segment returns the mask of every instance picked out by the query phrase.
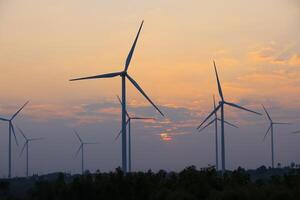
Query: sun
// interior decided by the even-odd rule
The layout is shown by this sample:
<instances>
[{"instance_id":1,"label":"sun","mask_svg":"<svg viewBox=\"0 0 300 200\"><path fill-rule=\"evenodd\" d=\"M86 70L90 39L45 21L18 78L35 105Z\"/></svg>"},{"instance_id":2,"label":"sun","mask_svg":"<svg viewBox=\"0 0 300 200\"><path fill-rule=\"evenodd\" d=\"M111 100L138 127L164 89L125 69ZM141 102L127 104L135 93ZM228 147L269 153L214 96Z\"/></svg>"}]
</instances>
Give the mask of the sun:
<instances>
[{"instance_id":1,"label":"sun","mask_svg":"<svg viewBox=\"0 0 300 200\"><path fill-rule=\"evenodd\" d=\"M172 137L167 133L160 133L161 140L166 141L171 141L172 139Z\"/></svg>"}]
</instances>

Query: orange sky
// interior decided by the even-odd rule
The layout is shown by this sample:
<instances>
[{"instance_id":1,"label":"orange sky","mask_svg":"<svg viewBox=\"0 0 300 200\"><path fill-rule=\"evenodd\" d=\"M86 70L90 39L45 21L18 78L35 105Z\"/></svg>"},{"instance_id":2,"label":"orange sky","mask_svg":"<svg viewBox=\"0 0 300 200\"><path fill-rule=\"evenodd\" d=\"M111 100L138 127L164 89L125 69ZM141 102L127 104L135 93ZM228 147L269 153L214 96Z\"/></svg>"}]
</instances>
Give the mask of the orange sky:
<instances>
[{"instance_id":1,"label":"orange sky","mask_svg":"<svg viewBox=\"0 0 300 200\"><path fill-rule=\"evenodd\" d=\"M67 80L72 77L98 74L123 69L124 62L140 22L144 18L145 24L130 67L130 72L149 94L161 104L171 104L189 106L195 101L206 102L215 90L215 81L212 69L212 59L217 60L225 93L233 98L251 98L263 100L270 98L283 103L287 103L285 97L299 100L299 68L300 64L299 21L299 11L292 1L274 0L262 1L195 1L191 0L182 2L168 1L153 1L147 3L136 1L123 2L119 1L99 2L31 0L27 1L5 0L0 3L1 18L0 31L0 66L2 70L0 89L5 95L0 101L20 101L28 98L38 102L52 102L85 101L86 99L111 98L119 91L120 80L91 81L70 84ZM143 101L139 94L130 88L129 93L130 99Z\"/></svg>"}]
</instances>

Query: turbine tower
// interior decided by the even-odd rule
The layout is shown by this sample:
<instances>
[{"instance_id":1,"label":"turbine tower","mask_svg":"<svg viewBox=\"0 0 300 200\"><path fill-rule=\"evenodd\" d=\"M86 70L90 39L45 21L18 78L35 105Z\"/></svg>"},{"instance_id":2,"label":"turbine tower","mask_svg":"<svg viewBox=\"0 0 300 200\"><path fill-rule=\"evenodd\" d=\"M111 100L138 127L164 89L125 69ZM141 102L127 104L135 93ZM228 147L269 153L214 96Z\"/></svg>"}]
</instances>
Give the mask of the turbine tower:
<instances>
[{"instance_id":1,"label":"turbine tower","mask_svg":"<svg viewBox=\"0 0 300 200\"><path fill-rule=\"evenodd\" d=\"M135 39L125 62L125 66L123 71L104 74L99 75L80 78L72 79L70 81L84 80L91 79L108 78L112 78L117 76L121 76L122 100L122 152L122 169L125 174L127 171L127 167L126 136L126 77L136 88L154 107L162 116L164 116L163 114L147 95L139 85L127 72L130 64L131 59L133 55L138 38L143 25L143 21L142 21Z\"/></svg>"},{"instance_id":2,"label":"turbine tower","mask_svg":"<svg viewBox=\"0 0 300 200\"><path fill-rule=\"evenodd\" d=\"M18 127L17 128L24 138L25 140L25 142L21 151L20 156L21 157L26 147L26 177L30 176L29 175L29 142L40 140L44 139L42 138L27 138L23 131Z\"/></svg>"},{"instance_id":3,"label":"turbine tower","mask_svg":"<svg viewBox=\"0 0 300 200\"><path fill-rule=\"evenodd\" d=\"M219 164L218 160L219 162L218 150L219 152L218 147L218 121L222 121L221 120L217 115L217 111L216 113L215 111L214 116L213 120L212 120L206 125L200 129L198 128L200 133L202 131L209 126L214 123L215 125L215 155L216 153L215 157L216 161L215 162L217 172L219 168ZM239 128L233 124L226 121L224 121L224 123L232 127ZM213 105L214 105L213 109L216 109L216 104L214 94L213 97Z\"/></svg>"},{"instance_id":4,"label":"turbine tower","mask_svg":"<svg viewBox=\"0 0 300 200\"><path fill-rule=\"evenodd\" d=\"M288 125L291 123L275 122L271 119L271 118L269 114L264 106L263 104L262 106L268 118L270 124L264 137L264 141L269 132L271 132L271 152L272 164L272 168L274 168L274 139L273 132L274 128L273 125Z\"/></svg>"},{"instance_id":5,"label":"turbine tower","mask_svg":"<svg viewBox=\"0 0 300 200\"><path fill-rule=\"evenodd\" d=\"M128 171L131 172L131 168L132 164L131 159L132 161L131 156L131 120L155 120L155 118L138 117L131 117L126 110L127 121L126 122L126 126L128 126ZM122 129L118 134L116 138L114 139L116 140L118 139L122 132ZM118 99L121 105L122 105L122 104L121 100L119 96L117 96Z\"/></svg>"},{"instance_id":6,"label":"turbine tower","mask_svg":"<svg viewBox=\"0 0 300 200\"><path fill-rule=\"evenodd\" d=\"M83 142L83 141L77 132L74 129L74 132L80 143L80 145L76 153L76 157L80 151L81 149L81 154L82 158L80 159L82 159L81 168L82 174L84 174L84 145L98 144L99 143L91 142Z\"/></svg>"},{"instance_id":7,"label":"turbine tower","mask_svg":"<svg viewBox=\"0 0 300 200\"><path fill-rule=\"evenodd\" d=\"M220 109L221 113L221 148L222 174L224 174L226 169L225 160L225 126L224 128L225 120L224 107L225 105L240 109L246 111L260 115L262 115L260 113L253 111L231 102L225 101L222 90L218 75L216 66L214 61L213 61L217 82L219 95L221 100L219 101L219 105L210 113L198 127L199 130L205 122Z\"/></svg>"},{"instance_id":8,"label":"turbine tower","mask_svg":"<svg viewBox=\"0 0 300 200\"><path fill-rule=\"evenodd\" d=\"M19 113L29 102L28 100L17 112L13 114L11 118L4 118L0 117L0 121L3 121L8 122L9 128L9 139L8 154L8 178L11 178L12 162L12 154L11 134L13 133L15 140L17 146L18 144L17 138L16 136L14 127L13 122L13 121L15 118Z\"/></svg>"}]
</instances>

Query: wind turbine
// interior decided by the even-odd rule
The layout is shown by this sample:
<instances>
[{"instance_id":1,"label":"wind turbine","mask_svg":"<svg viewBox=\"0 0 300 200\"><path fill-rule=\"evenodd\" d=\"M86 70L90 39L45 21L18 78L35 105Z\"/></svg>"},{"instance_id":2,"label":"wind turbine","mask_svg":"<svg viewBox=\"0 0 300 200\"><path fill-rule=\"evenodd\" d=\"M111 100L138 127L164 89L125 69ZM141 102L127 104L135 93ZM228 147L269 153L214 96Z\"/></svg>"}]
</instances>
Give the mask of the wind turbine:
<instances>
[{"instance_id":1,"label":"wind turbine","mask_svg":"<svg viewBox=\"0 0 300 200\"><path fill-rule=\"evenodd\" d=\"M269 114L263 104L262 106L267 116L270 123L270 124L269 128L268 128L266 133L264 137L264 141L266 137L269 132L271 132L271 146L272 162L272 168L274 168L274 142L273 129L273 125L289 125L290 123L274 122L271 118Z\"/></svg>"},{"instance_id":2,"label":"wind turbine","mask_svg":"<svg viewBox=\"0 0 300 200\"><path fill-rule=\"evenodd\" d=\"M214 61L213 61L218 87L219 97L220 95L221 100L219 101L219 105L210 113L198 127L199 130L205 122L220 109L221 113L221 148L222 174L224 174L226 169L225 166L225 131L224 126L225 122L224 107L226 105L236 108L253 113L260 115L262 115L260 113L253 111L231 102L225 101L222 90L218 75L216 66Z\"/></svg>"},{"instance_id":3,"label":"wind turbine","mask_svg":"<svg viewBox=\"0 0 300 200\"><path fill-rule=\"evenodd\" d=\"M13 122L13 121L15 118L19 113L29 102L28 100L17 112L13 114L11 118L4 118L0 117L0 121L3 121L8 122L9 128L9 141L8 160L9 158L8 165L8 178L11 178L12 160L12 156L11 139L11 133L13 133L15 140L17 146L18 144L17 138L16 136L14 127Z\"/></svg>"},{"instance_id":4,"label":"wind turbine","mask_svg":"<svg viewBox=\"0 0 300 200\"><path fill-rule=\"evenodd\" d=\"M83 141L77 132L74 130L74 132L80 143L80 145L76 153L76 157L80 151L81 150L82 157L82 161L81 168L82 174L84 174L84 145L98 144L99 143L91 142L83 142Z\"/></svg>"},{"instance_id":5,"label":"wind turbine","mask_svg":"<svg viewBox=\"0 0 300 200\"><path fill-rule=\"evenodd\" d=\"M133 55L138 38L143 25L143 21L142 21L135 39L125 62L125 67L123 71L104 74L99 75L80 78L72 79L70 81L84 80L91 79L108 78L112 78L118 76L122 77L121 78L122 90L122 169L125 174L127 171L127 167L126 136L126 77L136 88L152 105L162 116L164 116L162 112L159 109L152 101L138 84L127 72L130 64L131 59Z\"/></svg>"},{"instance_id":6,"label":"wind turbine","mask_svg":"<svg viewBox=\"0 0 300 200\"><path fill-rule=\"evenodd\" d=\"M127 121L126 122L126 127L128 124L128 171L131 172L131 165L132 167L131 162L131 120L155 120L155 118L138 117L131 117L126 110ZM122 129L118 134L116 138L114 139L116 140L118 139L122 132ZM122 104L121 100L119 96L117 96L118 99L121 105L122 105Z\"/></svg>"},{"instance_id":7,"label":"wind turbine","mask_svg":"<svg viewBox=\"0 0 300 200\"><path fill-rule=\"evenodd\" d=\"M218 153L218 121L222 121L221 120L217 115L217 111L216 113L215 111L214 116L213 120L212 120L206 125L200 129L199 128L199 132L200 132L209 126L214 123L215 125L215 146L216 162L215 160L216 170L220 169L219 168L219 164L218 159L219 158ZM233 124L226 121L224 121L224 123L232 127L239 128ZM213 109L216 109L216 104L214 94L213 97L213 105L214 105Z\"/></svg>"},{"instance_id":8,"label":"wind turbine","mask_svg":"<svg viewBox=\"0 0 300 200\"><path fill-rule=\"evenodd\" d=\"M26 147L26 177L28 177L29 173L29 142L40 140L44 139L42 138L27 138L23 131L18 127L17 128L24 138L25 140L25 142L21 151L20 156L21 157Z\"/></svg>"}]
</instances>

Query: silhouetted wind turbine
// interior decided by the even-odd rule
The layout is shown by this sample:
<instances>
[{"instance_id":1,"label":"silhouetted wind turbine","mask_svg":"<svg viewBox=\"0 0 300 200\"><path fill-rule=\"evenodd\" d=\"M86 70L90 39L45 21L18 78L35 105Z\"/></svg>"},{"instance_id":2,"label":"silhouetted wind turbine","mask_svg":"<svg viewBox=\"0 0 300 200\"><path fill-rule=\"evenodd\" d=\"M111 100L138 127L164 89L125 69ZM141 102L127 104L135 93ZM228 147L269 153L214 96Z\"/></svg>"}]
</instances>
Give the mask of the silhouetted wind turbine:
<instances>
[{"instance_id":1,"label":"silhouetted wind turbine","mask_svg":"<svg viewBox=\"0 0 300 200\"><path fill-rule=\"evenodd\" d=\"M131 168L132 164L131 159L131 120L155 120L155 118L138 117L131 117L126 110L127 121L126 122L126 127L128 124L128 171L131 172ZM118 134L116 138L114 139L116 140L118 139L122 132L122 129ZM122 105L122 104L121 100L119 96L117 96L118 99L121 105Z\"/></svg>"},{"instance_id":2,"label":"silhouetted wind turbine","mask_svg":"<svg viewBox=\"0 0 300 200\"><path fill-rule=\"evenodd\" d=\"M267 116L270 123L270 124L269 128L268 128L266 133L264 137L264 141L266 137L270 130L271 134L271 147L272 163L272 168L274 168L274 142L273 129L273 125L289 125L290 123L274 122L271 118L269 114L264 106L263 104L262 106Z\"/></svg>"},{"instance_id":3,"label":"silhouetted wind turbine","mask_svg":"<svg viewBox=\"0 0 300 200\"><path fill-rule=\"evenodd\" d=\"M260 115L261 115L260 113L253 111L238 105L230 102L225 101L224 98L221 86L218 75L216 66L214 60L213 62L215 71L218 87L219 95L221 99L221 101L219 101L219 105L212 111L198 127L199 130L205 122L220 109L221 111L221 150L222 170L222 174L224 174L226 169L225 168L225 131L224 126L225 122L224 109L224 105L226 105L237 108L243 110Z\"/></svg>"},{"instance_id":4,"label":"silhouetted wind turbine","mask_svg":"<svg viewBox=\"0 0 300 200\"><path fill-rule=\"evenodd\" d=\"M214 119L212 120L206 125L199 130L199 132L200 132L209 126L214 123L215 125L215 146L216 162L215 160L216 170L220 169L219 168L218 159L219 158L218 153L218 121L222 121L221 120L217 115L217 112L215 112L214 115ZM226 121L223 122L228 125L233 127L238 128L238 127L233 124ZM214 105L213 109L216 109L216 104L214 94L213 97L213 105Z\"/></svg>"},{"instance_id":5,"label":"silhouetted wind turbine","mask_svg":"<svg viewBox=\"0 0 300 200\"><path fill-rule=\"evenodd\" d=\"M127 173L127 167L126 162L127 164L126 141L126 77L136 88L154 107L162 116L164 116L162 112L159 109L152 101L138 84L128 73L127 71L129 67L130 62L133 55L136 44L141 30L143 25L143 21L142 21L135 39L127 57L124 70L120 72L116 72L112 73L104 74L93 76L81 78L71 79L70 81L84 80L89 79L108 78L112 78L118 76L120 76L122 80L122 132L122 168L123 172Z\"/></svg>"},{"instance_id":6,"label":"silhouetted wind turbine","mask_svg":"<svg viewBox=\"0 0 300 200\"><path fill-rule=\"evenodd\" d=\"M8 167L8 178L11 178L12 161L11 159L12 157L11 138L11 133L13 133L15 140L16 144L18 145L17 137L16 136L14 127L13 122L13 120L19 113L29 102L28 100L16 113L11 116L13 117L6 119L8 118L4 118L0 117L1 122L2 121L4 121L8 122L9 126L9 148L8 155L9 153L8 160L9 158Z\"/></svg>"},{"instance_id":7,"label":"silhouetted wind turbine","mask_svg":"<svg viewBox=\"0 0 300 200\"><path fill-rule=\"evenodd\" d=\"M26 147L26 177L28 177L29 173L29 142L34 141L41 140L44 138L27 138L23 131L18 127L17 127L20 133L21 133L25 140L25 142L21 151L20 156L21 157L23 153L23 152L25 149Z\"/></svg>"},{"instance_id":8,"label":"silhouetted wind turbine","mask_svg":"<svg viewBox=\"0 0 300 200\"><path fill-rule=\"evenodd\" d=\"M84 173L84 145L97 144L99 143L91 142L83 142L83 141L77 132L74 130L74 132L80 143L80 145L76 153L76 157L81 149L82 159L81 169L83 175Z\"/></svg>"}]
</instances>

